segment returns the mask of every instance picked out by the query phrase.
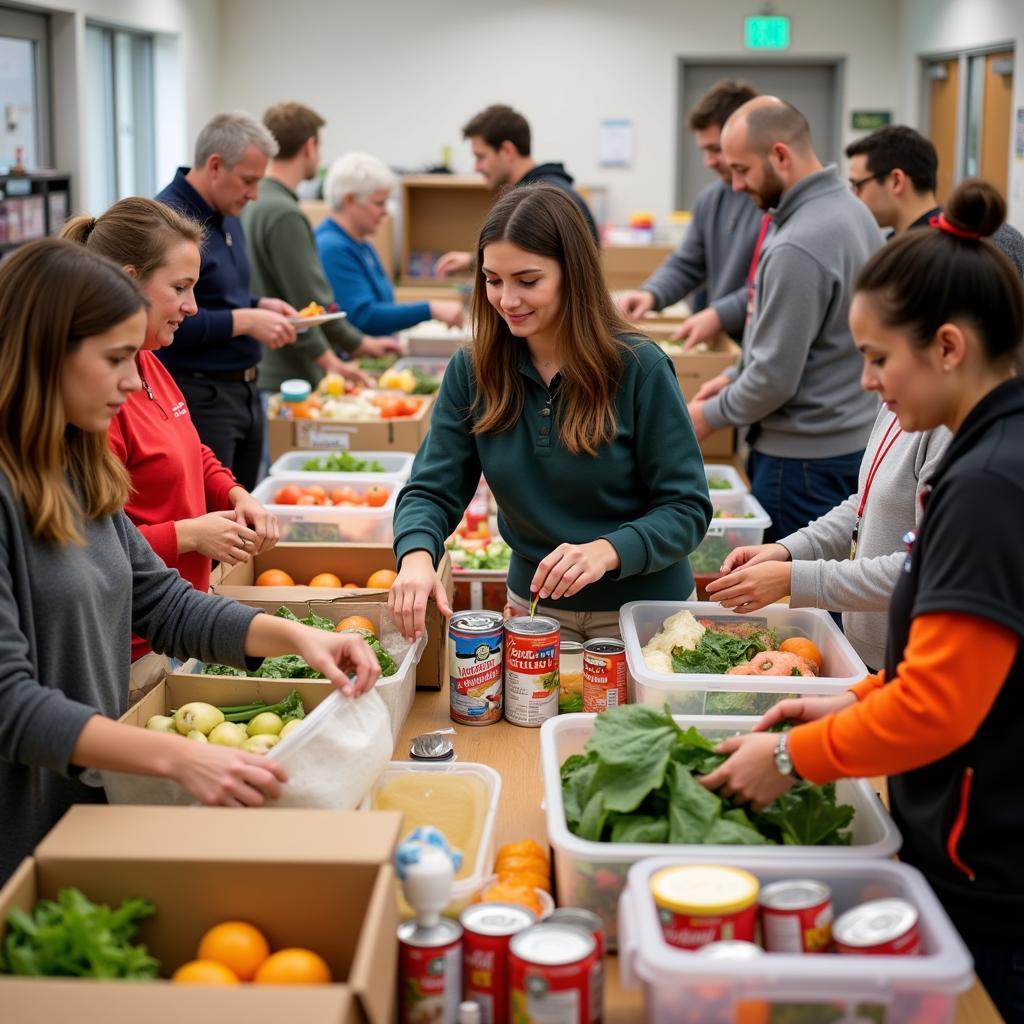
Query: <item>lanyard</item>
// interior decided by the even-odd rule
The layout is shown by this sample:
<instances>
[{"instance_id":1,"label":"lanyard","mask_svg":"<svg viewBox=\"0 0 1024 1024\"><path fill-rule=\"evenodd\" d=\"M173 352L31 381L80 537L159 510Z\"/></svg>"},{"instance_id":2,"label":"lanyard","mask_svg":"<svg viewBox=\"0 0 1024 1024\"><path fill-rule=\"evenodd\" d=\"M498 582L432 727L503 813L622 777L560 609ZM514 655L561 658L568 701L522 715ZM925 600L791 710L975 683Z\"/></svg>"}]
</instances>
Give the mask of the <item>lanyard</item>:
<instances>
[{"instance_id":1,"label":"lanyard","mask_svg":"<svg viewBox=\"0 0 1024 1024\"><path fill-rule=\"evenodd\" d=\"M860 526L873 482L880 466L902 432L898 425L898 417L894 415L876 451L866 477L856 515L856 519L852 534L852 540L850 552L851 561L855 556Z\"/></svg>"}]
</instances>

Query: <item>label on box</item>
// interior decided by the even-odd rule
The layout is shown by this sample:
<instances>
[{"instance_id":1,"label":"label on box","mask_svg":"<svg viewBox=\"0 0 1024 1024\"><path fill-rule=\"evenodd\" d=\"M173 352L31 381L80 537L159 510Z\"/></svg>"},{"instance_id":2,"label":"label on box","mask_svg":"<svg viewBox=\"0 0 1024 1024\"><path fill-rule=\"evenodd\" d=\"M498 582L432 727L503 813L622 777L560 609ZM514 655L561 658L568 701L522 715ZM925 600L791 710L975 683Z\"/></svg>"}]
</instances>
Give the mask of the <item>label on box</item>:
<instances>
[{"instance_id":1,"label":"label on box","mask_svg":"<svg viewBox=\"0 0 1024 1024\"><path fill-rule=\"evenodd\" d=\"M308 421L304 422L296 421L296 440L299 448L320 449L332 449L349 450L354 428L333 424L325 424L315 421Z\"/></svg>"}]
</instances>

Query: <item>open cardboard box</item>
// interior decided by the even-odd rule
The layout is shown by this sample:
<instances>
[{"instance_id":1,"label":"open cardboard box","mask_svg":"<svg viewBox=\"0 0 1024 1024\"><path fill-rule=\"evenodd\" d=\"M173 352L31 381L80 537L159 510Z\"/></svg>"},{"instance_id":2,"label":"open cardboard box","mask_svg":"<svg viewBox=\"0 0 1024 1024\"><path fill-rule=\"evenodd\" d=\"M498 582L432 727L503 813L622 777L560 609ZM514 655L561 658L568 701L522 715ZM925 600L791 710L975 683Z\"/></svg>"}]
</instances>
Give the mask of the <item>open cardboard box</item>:
<instances>
[{"instance_id":1,"label":"open cardboard box","mask_svg":"<svg viewBox=\"0 0 1024 1024\"><path fill-rule=\"evenodd\" d=\"M181 1024L185 1021L244 1021L248 1024L391 1024L396 986L397 914L392 857L403 819L399 813L200 808L112 807L80 804L71 808L0 890L0 942L8 914L14 906L28 912L40 898L55 898L62 887L76 886L91 900L115 905L128 897L147 897L157 908L156 914L142 923L137 936L161 962L162 978L195 956L198 941L209 927L224 920L248 920L264 932L273 950L296 945L314 950L326 960L336 981L331 985L277 988L272 986L195 987L158 982L0 976L0 1017L19 1024L46 1024L72 1020L84 1024Z\"/></svg>"},{"instance_id":2,"label":"open cardboard box","mask_svg":"<svg viewBox=\"0 0 1024 1024\"><path fill-rule=\"evenodd\" d=\"M239 565L227 568L216 583L211 583L211 592L248 603L254 602L284 604L312 602L338 604L349 602L387 602L388 591L381 589L349 589L313 588L302 585L294 587L256 587L254 581L265 569L276 568L285 571L297 582L307 582L320 572L332 572L344 581L363 582L377 569L397 567L393 548L387 544L369 545L342 544L318 545L284 543ZM432 597L426 609L427 642L417 667L416 684L418 688L435 690L447 685L448 675L447 650L447 624ZM439 564L438 571L450 602L453 592L451 562L446 552ZM352 612L346 611L336 616L322 613L337 620Z\"/></svg>"}]
</instances>

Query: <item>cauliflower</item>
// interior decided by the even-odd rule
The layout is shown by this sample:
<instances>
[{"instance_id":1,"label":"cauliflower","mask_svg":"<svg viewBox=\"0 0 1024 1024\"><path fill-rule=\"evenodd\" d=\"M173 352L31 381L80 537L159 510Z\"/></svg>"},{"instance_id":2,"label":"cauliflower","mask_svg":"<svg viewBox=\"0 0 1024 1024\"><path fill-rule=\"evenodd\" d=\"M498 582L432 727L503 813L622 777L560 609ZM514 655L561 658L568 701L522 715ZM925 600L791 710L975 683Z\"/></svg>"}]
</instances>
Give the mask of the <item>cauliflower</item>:
<instances>
[{"instance_id":1,"label":"cauliflower","mask_svg":"<svg viewBox=\"0 0 1024 1024\"><path fill-rule=\"evenodd\" d=\"M663 621L661 629L641 650L646 665L652 671L672 674L674 670L672 666L672 648L680 647L689 650L695 649L705 629L688 610L681 610Z\"/></svg>"},{"instance_id":2,"label":"cauliflower","mask_svg":"<svg viewBox=\"0 0 1024 1024\"><path fill-rule=\"evenodd\" d=\"M645 664L648 670L655 673L672 674L674 670L672 664L671 655L663 651L650 649L650 644L642 650Z\"/></svg>"}]
</instances>

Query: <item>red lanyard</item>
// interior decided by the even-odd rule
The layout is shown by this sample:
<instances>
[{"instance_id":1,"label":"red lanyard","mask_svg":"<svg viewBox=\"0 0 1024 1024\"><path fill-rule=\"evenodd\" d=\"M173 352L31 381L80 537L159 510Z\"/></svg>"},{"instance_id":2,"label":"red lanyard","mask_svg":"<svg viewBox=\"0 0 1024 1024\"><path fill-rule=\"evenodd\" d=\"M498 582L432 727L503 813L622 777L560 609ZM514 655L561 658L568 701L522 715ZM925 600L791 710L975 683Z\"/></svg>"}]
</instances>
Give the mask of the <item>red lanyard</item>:
<instances>
[{"instance_id":1,"label":"red lanyard","mask_svg":"<svg viewBox=\"0 0 1024 1024\"><path fill-rule=\"evenodd\" d=\"M756 240L748 272L747 283L748 300L752 300L754 283L764 241L769 228L772 222L772 214L766 213L762 215L759 233Z\"/></svg>"},{"instance_id":2,"label":"red lanyard","mask_svg":"<svg viewBox=\"0 0 1024 1024\"><path fill-rule=\"evenodd\" d=\"M888 427L876 452L868 471L857 512L857 518L858 524L863 516L869 493L878 470L886 456L903 431L898 426L898 417L894 416Z\"/></svg>"}]
</instances>

